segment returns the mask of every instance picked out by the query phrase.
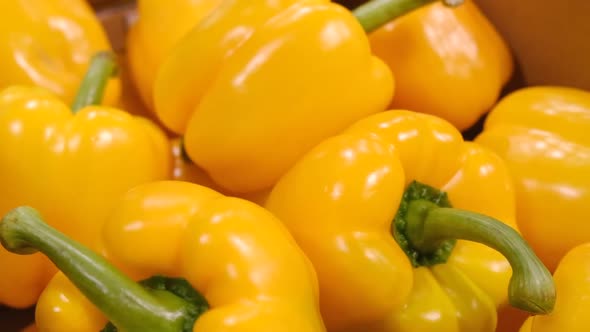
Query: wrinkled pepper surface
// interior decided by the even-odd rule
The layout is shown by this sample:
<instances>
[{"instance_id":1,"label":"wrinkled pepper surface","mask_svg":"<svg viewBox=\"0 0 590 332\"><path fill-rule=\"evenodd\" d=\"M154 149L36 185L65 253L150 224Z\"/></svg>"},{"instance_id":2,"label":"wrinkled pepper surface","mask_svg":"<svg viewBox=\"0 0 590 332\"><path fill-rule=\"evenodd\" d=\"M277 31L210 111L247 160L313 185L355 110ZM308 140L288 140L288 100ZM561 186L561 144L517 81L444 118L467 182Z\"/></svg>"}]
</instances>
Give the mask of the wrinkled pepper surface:
<instances>
[{"instance_id":1,"label":"wrinkled pepper surface","mask_svg":"<svg viewBox=\"0 0 590 332\"><path fill-rule=\"evenodd\" d=\"M574 246L587 242L590 237L590 225L585 221L590 220L590 158L590 92L570 88L554 87L531 87L516 91L501 100L490 113L485 123L484 130L476 139L478 143L489 147L503 158L514 178L517 197L517 220L522 233L552 272L563 255Z\"/></svg>"},{"instance_id":2,"label":"wrinkled pepper surface","mask_svg":"<svg viewBox=\"0 0 590 332\"><path fill-rule=\"evenodd\" d=\"M0 90L13 85L33 85L42 87L54 93L66 103L72 102L92 57L97 52L111 49L107 37L98 19L86 1L82 0L38 0L12 1L0 1L0 78ZM108 84L104 98L104 104L115 105L120 92L120 81L114 76Z\"/></svg>"},{"instance_id":3,"label":"wrinkled pepper surface","mask_svg":"<svg viewBox=\"0 0 590 332\"><path fill-rule=\"evenodd\" d=\"M281 222L268 211L248 201L224 196L206 187L179 181L162 181L138 186L125 194L104 226L104 254L130 275L131 279L108 263L104 258L69 240L43 223L35 210L27 207L17 208L5 216L0 224L0 239L8 249L22 254L31 253L30 248L37 248L49 257L71 281L58 273L43 294L36 308L36 320L39 331L100 331L106 322L100 311L111 321L107 330L135 332L200 331L267 331L320 332L325 331L319 309L317 280L313 267ZM142 280L141 285L132 280Z\"/></svg>"},{"instance_id":4,"label":"wrinkled pepper surface","mask_svg":"<svg viewBox=\"0 0 590 332\"><path fill-rule=\"evenodd\" d=\"M369 35L373 52L388 64L396 78L396 92L392 102L392 107L406 109L435 115L444 118L461 130L471 127L484 113L488 112L497 100L503 87L509 79L513 71L512 57L506 43L472 0L467 0L456 8L449 8L440 3L433 3L388 23Z\"/></svg>"},{"instance_id":5,"label":"wrinkled pepper surface","mask_svg":"<svg viewBox=\"0 0 590 332\"><path fill-rule=\"evenodd\" d=\"M230 192L245 193L270 188L283 173L304 153L324 138L331 136L362 117L384 110L391 100L394 82L391 72L383 62L371 54L368 40L362 27L349 10L325 0L254 0L250 1L226 1L187 34L168 55L160 69L154 87L155 111L166 127L184 136L186 152L191 159L208 173L216 183Z\"/></svg>"},{"instance_id":6,"label":"wrinkled pepper surface","mask_svg":"<svg viewBox=\"0 0 590 332\"><path fill-rule=\"evenodd\" d=\"M166 1L138 0L137 5L138 19L128 31L126 43L126 50L132 78L144 103L149 109L153 109L153 86L158 69L172 48L191 28L197 24L224 0L178 0Z\"/></svg>"},{"instance_id":7,"label":"wrinkled pepper surface","mask_svg":"<svg viewBox=\"0 0 590 332\"><path fill-rule=\"evenodd\" d=\"M586 243L575 247L566 254L560 262L554 274L554 278L558 294L555 310L551 314L544 316L535 316L528 319L519 332L555 332L562 331L581 332L590 330L590 315L588 315L590 308L590 244Z\"/></svg>"},{"instance_id":8,"label":"wrinkled pepper surface","mask_svg":"<svg viewBox=\"0 0 590 332\"><path fill-rule=\"evenodd\" d=\"M496 309L507 302L526 311L544 313L551 310L555 295L550 274L515 230L515 197L508 172L501 159L490 151L473 143L464 142L459 132L449 123L434 116L401 110L383 112L360 120L342 133L322 142L302 158L279 181L271 192L265 206L284 222L315 267L318 274L322 313L329 331L495 331Z\"/></svg>"},{"instance_id":9,"label":"wrinkled pepper surface","mask_svg":"<svg viewBox=\"0 0 590 332\"><path fill-rule=\"evenodd\" d=\"M168 141L162 132L152 123L144 119L131 116L124 111L103 106L98 106L106 81L113 69L114 59L107 53L100 53L94 59L72 109L53 94L39 87L10 87L0 93L0 163L0 182L11 191L0 198L0 213L4 214L17 206L25 204L34 205L44 214L50 224L72 237L92 247L103 222L120 195L138 184L168 178L171 164ZM42 290L55 271L53 265L41 255L19 257L0 248L0 268L3 272L0 281L0 303L15 307L27 307L35 303Z\"/></svg>"}]
</instances>

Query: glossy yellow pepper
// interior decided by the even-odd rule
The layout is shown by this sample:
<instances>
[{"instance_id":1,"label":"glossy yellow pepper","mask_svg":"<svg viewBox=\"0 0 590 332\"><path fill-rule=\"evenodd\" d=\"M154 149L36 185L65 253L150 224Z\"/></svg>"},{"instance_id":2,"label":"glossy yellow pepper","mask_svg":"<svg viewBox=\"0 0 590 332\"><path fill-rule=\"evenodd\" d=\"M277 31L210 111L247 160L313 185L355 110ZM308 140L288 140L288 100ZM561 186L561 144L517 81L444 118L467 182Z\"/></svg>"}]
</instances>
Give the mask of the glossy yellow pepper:
<instances>
[{"instance_id":1,"label":"glossy yellow pepper","mask_svg":"<svg viewBox=\"0 0 590 332\"><path fill-rule=\"evenodd\" d=\"M463 5L456 8L447 8L440 3L431 4L388 23L370 35L371 46L375 54L388 64L396 78L396 92L392 102L392 108L402 108L435 115L444 118L461 130L465 130L477 122L480 117L492 107L499 97L502 88L509 79L513 71L512 57L506 43L488 20L471 0L466 0Z\"/></svg>"},{"instance_id":2,"label":"glossy yellow pepper","mask_svg":"<svg viewBox=\"0 0 590 332\"><path fill-rule=\"evenodd\" d=\"M184 135L185 145L188 156L211 176L214 181L227 190L238 193L246 193L268 189L304 153L320 141L336 133L365 115L385 110L393 94L393 78L390 71L383 62L371 54L368 40L361 25L349 11L327 0L253 0L249 1L227 1L187 34L166 59L157 76L154 89L155 111L164 124L176 133Z\"/></svg>"},{"instance_id":3,"label":"glossy yellow pepper","mask_svg":"<svg viewBox=\"0 0 590 332\"><path fill-rule=\"evenodd\" d=\"M489 147L503 158L514 178L517 197L517 217L519 228L546 265L553 271L564 254L574 246L587 242L590 238L590 226L587 222L590 218L590 156L590 92L568 88L552 87L529 87L512 93L499 102L489 115L485 123L484 130L476 139L478 143Z\"/></svg>"},{"instance_id":4,"label":"glossy yellow pepper","mask_svg":"<svg viewBox=\"0 0 590 332\"><path fill-rule=\"evenodd\" d=\"M397 110L379 113L361 120L339 135L325 140L308 153L283 176L272 190L265 206L284 222L315 267L318 274L322 313L329 331L464 331L494 331L496 323L496 308L507 303L506 291L511 275L509 298L512 304L526 310L543 313L551 310L555 294L550 274L514 229L515 197L508 172L500 158L483 147L463 141L460 133L449 123L433 116L407 111ZM455 207L463 210L448 208L450 200ZM492 249L479 243L469 241L482 242L496 249Z\"/></svg>"},{"instance_id":5,"label":"glossy yellow pepper","mask_svg":"<svg viewBox=\"0 0 590 332\"><path fill-rule=\"evenodd\" d=\"M542 316L535 316L528 319L520 330L522 332L558 332L562 331L575 332L582 332L590 330L590 291L590 243L586 243L575 247L566 254L560 262L554 274L554 278L559 296L555 305L555 309L550 315Z\"/></svg>"},{"instance_id":6,"label":"glossy yellow pepper","mask_svg":"<svg viewBox=\"0 0 590 332\"><path fill-rule=\"evenodd\" d=\"M0 90L13 85L33 85L42 87L52 92L68 103L72 102L92 57L96 52L110 50L108 39L99 21L86 1L82 0L37 0L17 1L0 1L0 73ZM119 97L120 83L116 77L111 79L105 93L104 104L113 105Z\"/></svg>"},{"instance_id":7,"label":"glossy yellow pepper","mask_svg":"<svg viewBox=\"0 0 590 332\"><path fill-rule=\"evenodd\" d=\"M205 187L181 181L162 181L138 186L125 194L104 226L104 254L141 282L144 288L116 269L100 256L69 240L43 223L35 210L27 207L20 207L7 214L0 223L0 240L7 249L22 254L31 253L30 248L36 248L46 254L87 298L83 297L64 276L59 273L45 291L36 308L36 321L39 332L60 331L95 332L103 328L106 320L90 302L94 303L120 331L137 332L225 331L260 332L326 332L319 310L317 279L313 267L280 221L265 209L245 200L225 196Z\"/></svg>"},{"instance_id":8,"label":"glossy yellow pepper","mask_svg":"<svg viewBox=\"0 0 590 332\"><path fill-rule=\"evenodd\" d=\"M72 110L53 94L39 87L10 87L0 93L0 182L11 191L4 194L0 200L0 213L5 213L17 206L25 204L35 205L53 226L91 247L104 220L120 195L135 185L150 181L168 178L171 164L167 139L155 125L145 119L133 117L121 110L91 104L97 104L106 80L113 68L114 59L104 53L97 56L92 63L89 73ZM3 272L0 281L0 303L15 307L27 307L35 303L44 286L55 272L55 268L41 255L19 257L0 248L0 268Z\"/></svg>"},{"instance_id":9,"label":"glossy yellow pepper","mask_svg":"<svg viewBox=\"0 0 590 332\"><path fill-rule=\"evenodd\" d=\"M170 51L174 46L191 28L197 24L224 0L177 0L167 1L137 0L137 7L138 18L127 33L126 50L132 78L144 103L149 109L153 109L153 86L158 69Z\"/></svg>"}]
</instances>

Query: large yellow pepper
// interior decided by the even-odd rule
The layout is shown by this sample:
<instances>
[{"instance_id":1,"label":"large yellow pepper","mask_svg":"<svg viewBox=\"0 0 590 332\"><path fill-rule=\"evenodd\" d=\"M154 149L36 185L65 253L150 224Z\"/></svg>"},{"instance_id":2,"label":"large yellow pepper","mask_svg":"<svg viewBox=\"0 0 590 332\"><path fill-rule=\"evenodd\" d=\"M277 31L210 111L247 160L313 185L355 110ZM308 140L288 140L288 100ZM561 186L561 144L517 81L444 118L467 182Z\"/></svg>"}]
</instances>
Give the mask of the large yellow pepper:
<instances>
[{"instance_id":1,"label":"large yellow pepper","mask_svg":"<svg viewBox=\"0 0 590 332\"><path fill-rule=\"evenodd\" d=\"M493 106L500 94L501 90L512 74L513 66L511 55L507 45L492 25L471 0L466 0L464 4L456 8L447 8L440 3L431 4L385 25L370 35L371 46L375 54L384 60L390 67L396 79L396 91L391 107L407 109L439 116L447 120L461 130L469 128L486 112Z\"/></svg>"},{"instance_id":2,"label":"large yellow pepper","mask_svg":"<svg viewBox=\"0 0 590 332\"><path fill-rule=\"evenodd\" d=\"M36 206L53 226L82 242L92 247L103 222L119 196L135 185L155 180L168 178L171 164L167 139L155 125L145 119L133 117L121 110L91 104L98 104L106 80L113 68L114 59L104 53L97 56L92 63L89 73L72 110L54 95L39 87L10 87L0 93L0 181L4 187L11 189L0 198L0 213L5 213L17 206L27 204ZM0 281L0 303L15 307L26 307L35 303L44 286L55 272L55 268L41 255L35 255L24 258L10 253L0 248L0 268L3 272Z\"/></svg>"},{"instance_id":3,"label":"large yellow pepper","mask_svg":"<svg viewBox=\"0 0 590 332\"><path fill-rule=\"evenodd\" d=\"M368 40L361 25L349 11L326 0L252 0L248 1L227 1L217 8L179 42L160 68L154 88L155 108L158 116L167 127L184 136L186 152L191 159L208 173L216 183L227 190L237 193L253 192L270 188L283 173L304 153L324 138L331 136L365 115L382 111L389 103L393 93L393 77L385 64L371 54Z\"/></svg>"},{"instance_id":4,"label":"large yellow pepper","mask_svg":"<svg viewBox=\"0 0 590 332\"><path fill-rule=\"evenodd\" d=\"M562 256L574 246L587 242L590 238L590 208L590 137L590 92L567 88L551 87L530 87L512 93L499 102L489 115L485 123L484 131L476 138L477 142L490 148L500 155L506 162L514 178L517 197L517 221L523 235L550 269L554 270Z\"/></svg>"},{"instance_id":5,"label":"large yellow pepper","mask_svg":"<svg viewBox=\"0 0 590 332\"><path fill-rule=\"evenodd\" d=\"M555 309L550 315L542 316L535 316L528 319L519 332L559 332L563 331L574 332L582 332L590 330L590 282L590 243L586 243L575 247L566 254L560 262L554 274L554 278L559 296L555 305Z\"/></svg>"},{"instance_id":6,"label":"large yellow pepper","mask_svg":"<svg viewBox=\"0 0 590 332\"><path fill-rule=\"evenodd\" d=\"M314 265L318 274L322 313L329 331L446 331L494 331L496 323L496 308L507 303L506 289L510 278L509 299L513 305L532 312L543 313L551 310L555 294L550 274L514 229L514 194L506 167L495 154L473 143L464 142L459 132L449 123L433 116L406 111L387 111L361 120L339 135L325 140L307 154L283 176L272 190L265 206L283 221ZM451 202L456 207L464 210L449 208Z\"/></svg>"},{"instance_id":7,"label":"large yellow pepper","mask_svg":"<svg viewBox=\"0 0 590 332\"><path fill-rule=\"evenodd\" d=\"M158 69L170 51L174 46L191 28L197 24L224 0L178 0L166 1L138 0L137 5L138 19L130 29L127 35L126 50L131 73L134 82L143 101L148 108L153 109L153 86Z\"/></svg>"},{"instance_id":8,"label":"large yellow pepper","mask_svg":"<svg viewBox=\"0 0 590 332\"><path fill-rule=\"evenodd\" d=\"M111 49L107 37L99 21L85 0L29 0L25 1L5 0L0 2L0 90L13 85L36 85L49 90L68 103L72 102L92 57L97 52ZM110 80L105 93L104 103L111 106L116 102L120 92L120 81L115 77Z\"/></svg>"},{"instance_id":9,"label":"large yellow pepper","mask_svg":"<svg viewBox=\"0 0 590 332\"><path fill-rule=\"evenodd\" d=\"M103 328L106 321L90 301L121 331L134 332L228 331L243 332L325 332L319 310L317 280L312 266L280 221L265 209L242 199L226 197L206 187L179 181L162 181L139 186L128 192L114 209L103 230L105 254L137 280L142 279L147 290L117 270L100 256L69 240L42 222L35 210L25 207L17 208L5 216L0 224L0 240L8 250L23 254L30 253L30 248L37 248L49 257L87 298L83 296L59 273L45 291L36 308L37 327L40 332L59 331L94 332Z\"/></svg>"}]
</instances>

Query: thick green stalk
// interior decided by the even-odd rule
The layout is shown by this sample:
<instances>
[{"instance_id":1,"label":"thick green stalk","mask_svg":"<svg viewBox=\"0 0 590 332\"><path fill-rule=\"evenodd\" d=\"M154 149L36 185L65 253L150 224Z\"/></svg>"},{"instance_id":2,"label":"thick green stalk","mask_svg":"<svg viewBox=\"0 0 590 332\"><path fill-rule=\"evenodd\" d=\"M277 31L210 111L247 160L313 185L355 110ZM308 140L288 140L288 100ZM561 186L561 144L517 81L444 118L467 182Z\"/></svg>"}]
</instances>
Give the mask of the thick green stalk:
<instances>
[{"instance_id":1,"label":"thick green stalk","mask_svg":"<svg viewBox=\"0 0 590 332\"><path fill-rule=\"evenodd\" d=\"M406 217L407 226L405 235L413 249L423 253L434 252L442 242L451 239L460 239L482 243L496 250L505 256L511 265L513 272L508 289L509 301L515 307L536 314L546 314L552 311L555 304L556 294L554 282L550 273L523 238L513 229L505 224L488 216L469 211L452 208L440 207L430 201L418 199L409 202Z\"/></svg>"},{"instance_id":2,"label":"thick green stalk","mask_svg":"<svg viewBox=\"0 0 590 332\"><path fill-rule=\"evenodd\" d=\"M367 33L369 33L377 29L385 24L418 8L436 1L441 1L448 6L457 6L463 3L463 0L372 0L360 6L353 11L354 14Z\"/></svg>"},{"instance_id":3,"label":"thick green stalk","mask_svg":"<svg viewBox=\"0 0 590 332\"><path fill-rule=\"evenodd\" d=\"M128 332L172 332L191 331L194 320L195 306L175 295L164 290L148 290L124 275L100 256L80 244L69 239L43 222L38 212L31 207L19 207L6 214L0 222L0 241L7 250L19 254L31 254L39 251L43 253L72 281L81 292L105 314L118 329Z\"/></svg>"},{"instance_id":4,"label":"thick green stalk","mask_svg":"<svg viewBox=\"0 0 590 332\"><path fill-rule=\"evenodd\" d=\"M105 89L108 82L111 77L116 74L117 66L116 57L112 52L103 51L94 55L91 61L85 76L82 81L76 96L72 104L72 112L76 113L81 109L87 106L100 104L102 101Z\"/></svg>"}]
</instances>

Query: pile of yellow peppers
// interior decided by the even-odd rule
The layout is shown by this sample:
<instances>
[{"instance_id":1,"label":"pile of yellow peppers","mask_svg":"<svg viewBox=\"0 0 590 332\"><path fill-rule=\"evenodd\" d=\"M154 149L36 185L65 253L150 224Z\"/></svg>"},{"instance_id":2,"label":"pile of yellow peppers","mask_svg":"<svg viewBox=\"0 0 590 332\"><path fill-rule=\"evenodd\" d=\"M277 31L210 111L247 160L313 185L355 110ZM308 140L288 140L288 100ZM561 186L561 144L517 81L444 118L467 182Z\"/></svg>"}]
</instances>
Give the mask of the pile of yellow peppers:
<instances>
[{"instance_id":1,"label":"pile of yellow peppers","mask_svg":"<svg viewBox=\"0 0 590 332\"><path fill-rule=\"evenodd\" d=\"M217 332L533 332L588 331L590 323L590 92L562 86L532 86L506 90L515 68L509 46L472 0L370 0L352 10L330 0L137 0L137 14L125 38L125 52L117 55L92 5L82 0L0 1L0 119L0 177L5 192L0 199L0 304L16 310L35 307L35 321L25 331L52 332ZM463 134L479 122L484 127L472 138ZM9 323L0 315L0 328Z\"/></svg>"}]
</instances>

